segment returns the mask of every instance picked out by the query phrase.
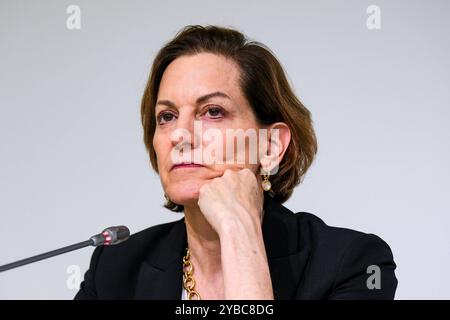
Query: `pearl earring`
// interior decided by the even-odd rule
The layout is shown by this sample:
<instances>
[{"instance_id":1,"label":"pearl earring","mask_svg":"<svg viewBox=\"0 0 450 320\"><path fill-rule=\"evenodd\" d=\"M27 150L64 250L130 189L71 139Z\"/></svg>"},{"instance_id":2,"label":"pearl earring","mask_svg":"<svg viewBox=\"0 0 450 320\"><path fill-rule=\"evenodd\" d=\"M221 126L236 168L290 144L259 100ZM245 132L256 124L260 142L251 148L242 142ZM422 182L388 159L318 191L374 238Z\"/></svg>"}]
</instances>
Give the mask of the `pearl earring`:
<instances>
[{"instance_id":1,"label":"pearl earring","mask_svg":"<svg viewBox=\"0 0 450 320\"><path fill-rule=\"evenodd\" d=\"M271 189L271 182L269 180L269 176L268 174L264 174L263 177L264 180L262 182L262 187L264 191L270 191Z\"/></svg>"}]
</instances>

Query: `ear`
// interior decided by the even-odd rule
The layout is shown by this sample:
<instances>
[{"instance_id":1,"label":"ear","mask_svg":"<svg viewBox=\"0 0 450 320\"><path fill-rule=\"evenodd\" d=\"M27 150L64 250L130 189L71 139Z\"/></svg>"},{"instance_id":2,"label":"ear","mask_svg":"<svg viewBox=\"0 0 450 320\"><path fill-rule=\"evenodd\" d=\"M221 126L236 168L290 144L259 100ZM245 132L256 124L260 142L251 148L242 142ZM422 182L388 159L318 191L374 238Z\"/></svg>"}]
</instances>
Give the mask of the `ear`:
<instances>
[{"instance_id":1,"label":"ear","mask_svg":"<svg viewBox=\"0 0 450 320\"><path fill-rule=\"evenodd\" d=\"M273 175L277 173L281 162L288 147L291 140L291 133L289 128L287 124L283 122L277 122L266 128L267 130L266 141L263 141L264 146L262 152L260 156L261 166L261 170L260 174L268 174Z\"/></svg>"}]
</instances>

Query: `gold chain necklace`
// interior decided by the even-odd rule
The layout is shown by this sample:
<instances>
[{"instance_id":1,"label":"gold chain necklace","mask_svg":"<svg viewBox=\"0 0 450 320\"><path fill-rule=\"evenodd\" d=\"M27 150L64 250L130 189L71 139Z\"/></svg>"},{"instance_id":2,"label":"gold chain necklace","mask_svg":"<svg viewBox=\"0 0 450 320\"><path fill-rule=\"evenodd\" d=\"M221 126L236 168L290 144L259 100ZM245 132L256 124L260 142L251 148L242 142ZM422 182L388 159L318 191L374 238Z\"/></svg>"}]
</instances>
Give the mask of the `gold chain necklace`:
<instances>
[{"instance_id":1,"label":"gold chain necklace","mask_svg":"<svg viewBox=\"0 0 450 320\"><path fill-rule=\"evenodd\" d=\"M187 292L187 297L190 301L194 297L198 298L197 299L197 300L201 300L201 298L199 294L195 289L195 281L193 277L194 268L193 265L190 260L190 254L189 249L187 246L185 255L183 258L183 270L184 274L183 279L183 284L184 288Z\"/></svg>"}]
</instances>

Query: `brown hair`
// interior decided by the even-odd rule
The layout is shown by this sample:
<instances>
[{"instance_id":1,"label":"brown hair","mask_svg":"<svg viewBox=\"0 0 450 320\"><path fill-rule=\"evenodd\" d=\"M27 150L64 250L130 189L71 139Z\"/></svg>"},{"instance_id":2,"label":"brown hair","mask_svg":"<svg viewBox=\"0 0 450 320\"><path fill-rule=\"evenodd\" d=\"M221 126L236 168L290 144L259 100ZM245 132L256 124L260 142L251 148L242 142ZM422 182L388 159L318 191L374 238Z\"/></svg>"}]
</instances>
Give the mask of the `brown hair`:
<instances>
[{"instance_id":1,"label":"brown hair","mask_svg":"<svg viewBox=\"0 0 450 320\"><path fill-rule=\"evenodd\" d=\"M200 53L213 53L232 59L240 69L240 87L260 124L267 125L277 122L285 122L291 130L291 141L279 166L278 173L270 177L275 199L283 203L292 195L294 187L300 183L311 164L317 152L317 143L310 112L299 100L294 93L279 62L271 50L261 43L249 40L240 32L234 29L212 26L189 25L185 27L169 42L160 50L154 60L148 81L141 101L141 119L144 131L144 143L149 154L152 167L158 174L157 159L153 144L153 138L156 126L155 106L160 83L163 74L168 65L178 57ZM174 203L167 199L165 207L173 211L180 212L184 210L183 206Z\"/></svg>"}]
</instances>

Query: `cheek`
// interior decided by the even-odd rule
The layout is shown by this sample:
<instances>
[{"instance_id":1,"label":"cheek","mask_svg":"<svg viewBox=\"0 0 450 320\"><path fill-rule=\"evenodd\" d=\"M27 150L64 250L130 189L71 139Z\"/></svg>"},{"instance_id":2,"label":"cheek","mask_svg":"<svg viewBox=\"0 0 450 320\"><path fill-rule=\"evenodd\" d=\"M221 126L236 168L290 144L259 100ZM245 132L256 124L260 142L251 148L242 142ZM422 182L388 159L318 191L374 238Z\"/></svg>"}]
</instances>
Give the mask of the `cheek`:
<instances>
[{"instance_id":1,"label":"cheek","mask_svg":"<svg viewBox=\"0 0 450 320\"><path fill-rule=\"evenodd\" d=\"M210 136L206 139L202 140L202 144L205 149L203 151L203 158L210 159L221 160L222 163L226 163L234 165L240 165L245 164L250 165L258 165L260 157L259 136L258 128L249 127L251 128L244 128L239 131L235 128L228 128L229 132L228 133L224 130L220 130L221 134L217 134ZM244 134L248 129L251 132L248 136Z\"/></svg>"},{"instance_id":2,"label":"cheek","mask_svg":"<svg viewBox=\"0 0 450 320\"><path fill-rule=\"evenodd\" d=\"M157 161L158 167L160 171L164 168L165 159L167 158L168 153L170 149L167 145L165 138L161 135L155 134L153 140L153 147L156 154Z\"/></svg>"},{"instance_id":3,"label":"cheek","mask_svg":"<svg viewBox=\"0 0 450 320\"><path fill-rule=\"evenodd\" d=\"M159 144L154 142L153 145L154 153L155 151L158 167L159 169L160 167L160 163L162 154L161 153L160 146Z\"/></svg>"}]
</instances>

